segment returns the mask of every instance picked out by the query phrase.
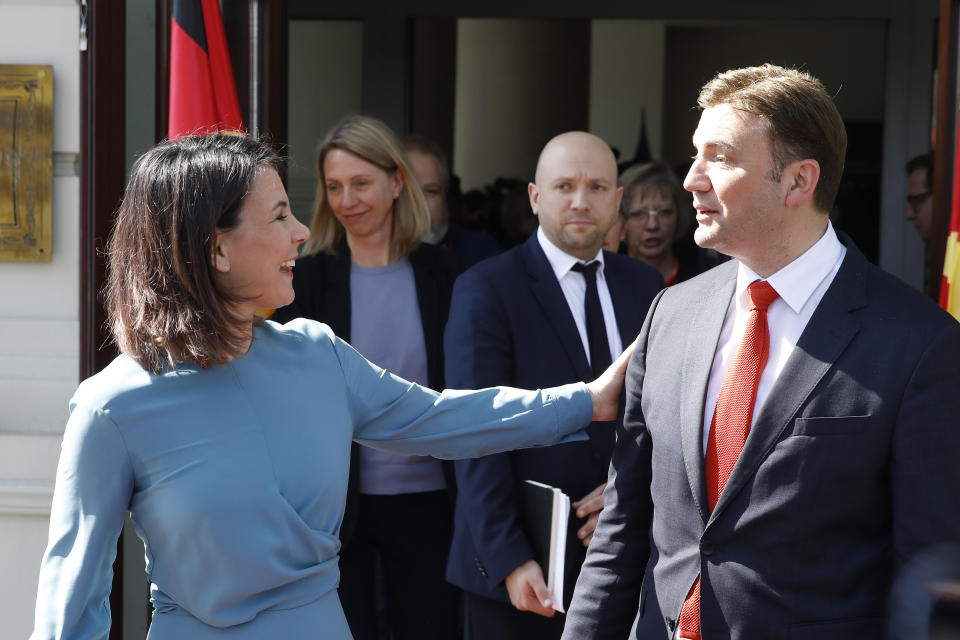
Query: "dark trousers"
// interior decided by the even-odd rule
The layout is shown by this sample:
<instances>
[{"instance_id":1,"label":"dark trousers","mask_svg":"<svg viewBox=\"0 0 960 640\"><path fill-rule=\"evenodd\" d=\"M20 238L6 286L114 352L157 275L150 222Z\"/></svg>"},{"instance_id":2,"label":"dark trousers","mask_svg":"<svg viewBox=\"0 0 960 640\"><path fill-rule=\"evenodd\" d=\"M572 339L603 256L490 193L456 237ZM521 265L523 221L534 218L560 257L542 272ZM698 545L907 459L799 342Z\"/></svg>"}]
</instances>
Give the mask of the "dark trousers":
<instances>
[{"instance_id":1,"label":"dark trousers","mask_svg":"<svg viewBox=\"0 0 960 640\"><path fill-rule=\"evenodd\" d=\"M453 514L447 490L395 495L360 495L356 533L340 555L340 599L355 640L454 640L459 638L460 590L445 581L445 566L451 539ZM378 611L378 599L385 603L384 611ZM378 560L383 571L378 573ZM383 576L378 586L377 575Z\"/></svg>"},{"instance_id":2,"label":"dark trousers","mask_svg":"<svg viewBox=\"0 0 960 640\"><path fill-rule=\"evenodd\" d=\"M465 591L465 640L559 640L563 630L565 615L556 611L550 619L524 610L520 612L511 604L470 593Z\"/></svg>"}]
</instances>

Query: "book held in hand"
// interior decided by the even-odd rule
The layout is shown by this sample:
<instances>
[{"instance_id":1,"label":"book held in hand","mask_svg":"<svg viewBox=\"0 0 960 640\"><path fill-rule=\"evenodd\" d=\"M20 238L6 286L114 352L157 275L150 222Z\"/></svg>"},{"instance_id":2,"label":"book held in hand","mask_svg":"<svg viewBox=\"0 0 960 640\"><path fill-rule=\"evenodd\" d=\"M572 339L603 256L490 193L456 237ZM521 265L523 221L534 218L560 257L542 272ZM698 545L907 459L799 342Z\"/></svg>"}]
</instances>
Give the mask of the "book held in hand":
<instances>
[{"instance_id":1,"label":"book held in hand","mask_svg":"<svg viewBox=\"0 0 960 640\"><path fill-rule=\"evenodd\" d=\"M544 573L547 586L553 594L553 609L564 613L564 579L567 530L570 508L570 498L559 489L527 479L521 487L521 521L535 554L535 558Z\"/></svg>"}]
</instances>

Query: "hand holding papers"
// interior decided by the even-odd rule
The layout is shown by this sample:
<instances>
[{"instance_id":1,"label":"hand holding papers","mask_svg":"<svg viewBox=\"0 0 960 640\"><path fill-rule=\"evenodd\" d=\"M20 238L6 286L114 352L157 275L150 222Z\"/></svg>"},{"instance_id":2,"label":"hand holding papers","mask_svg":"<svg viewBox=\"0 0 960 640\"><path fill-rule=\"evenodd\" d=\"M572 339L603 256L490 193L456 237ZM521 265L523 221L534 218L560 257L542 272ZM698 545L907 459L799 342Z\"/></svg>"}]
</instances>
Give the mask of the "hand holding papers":
<instances>
[{"instance_id":1,"label":"hand holding papers","mask_svg":"<svg viewBox=\"0 0 960 640\"><path fill-rule=\"evenodd\" d=\"M526 480L521 489L521 519L529 541L534 550L536 561L546 575L546 585L552 594L552 608L557 611L564 612L564 577L567 531L570 508L570 498L559 489L534 481Z\"/></svg>"}]
</instances>

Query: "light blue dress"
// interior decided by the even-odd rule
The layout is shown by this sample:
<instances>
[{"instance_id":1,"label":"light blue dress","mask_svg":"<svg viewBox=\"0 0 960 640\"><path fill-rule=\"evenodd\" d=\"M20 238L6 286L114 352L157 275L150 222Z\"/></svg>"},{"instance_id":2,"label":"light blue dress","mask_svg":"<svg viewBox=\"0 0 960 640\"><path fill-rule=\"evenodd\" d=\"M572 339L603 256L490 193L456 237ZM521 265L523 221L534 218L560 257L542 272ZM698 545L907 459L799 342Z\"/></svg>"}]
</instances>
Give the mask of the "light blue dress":
<instances>
[{"instance_id":1,"label":"light blue dress","mask_svg":"<svg viewBox=\"0 0 960 640\"><path fill-rule=\"evenodd\" d=\"M339 533L344 508L351 440L392 452L459 458L555 442L591 421L592 402L582 383L533 393L510 389L437 393L398 378L369 363L321 323L298 319L283 326L270 322L256 329L250 351L237 361L205 370L187 364L158 375L149 374L128 356L120 356L103 371L82 383L70 403L71 414L64 436L52 508L49 543L41 567L33 640L107 638L110 619L108 600L117 539L129 509L145 549L154 613L149 640L301 638L346 639L351 637L337 600Z\"/></svg>"}]
</instances>

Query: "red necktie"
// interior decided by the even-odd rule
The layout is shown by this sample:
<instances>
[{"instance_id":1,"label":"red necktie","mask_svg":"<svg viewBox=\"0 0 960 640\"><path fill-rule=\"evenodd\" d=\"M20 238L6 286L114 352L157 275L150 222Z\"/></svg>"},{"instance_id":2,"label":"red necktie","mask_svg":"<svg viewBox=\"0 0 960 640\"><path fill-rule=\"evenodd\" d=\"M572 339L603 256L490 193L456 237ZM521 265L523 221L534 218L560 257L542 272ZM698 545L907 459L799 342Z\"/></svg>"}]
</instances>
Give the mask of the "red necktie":
<instances>
[{"instance_id":1,"label":"red necktie","mask_svg":"<svg viewBox=\"0 0 960 640\"><path fill-rule=\"evenodd\" d=\"M743 337L735 357L721 387L711 425L704 465L707 494L710 511L712 512L740 454L751 426L759 381L769 355L769 333L766 316L768 307L779 295L766 281L755 281L748 286L749 313ZM680 637L700 640L700 577L698 576L684 603L679 620Z\"/></svg>"}]
</instances>

